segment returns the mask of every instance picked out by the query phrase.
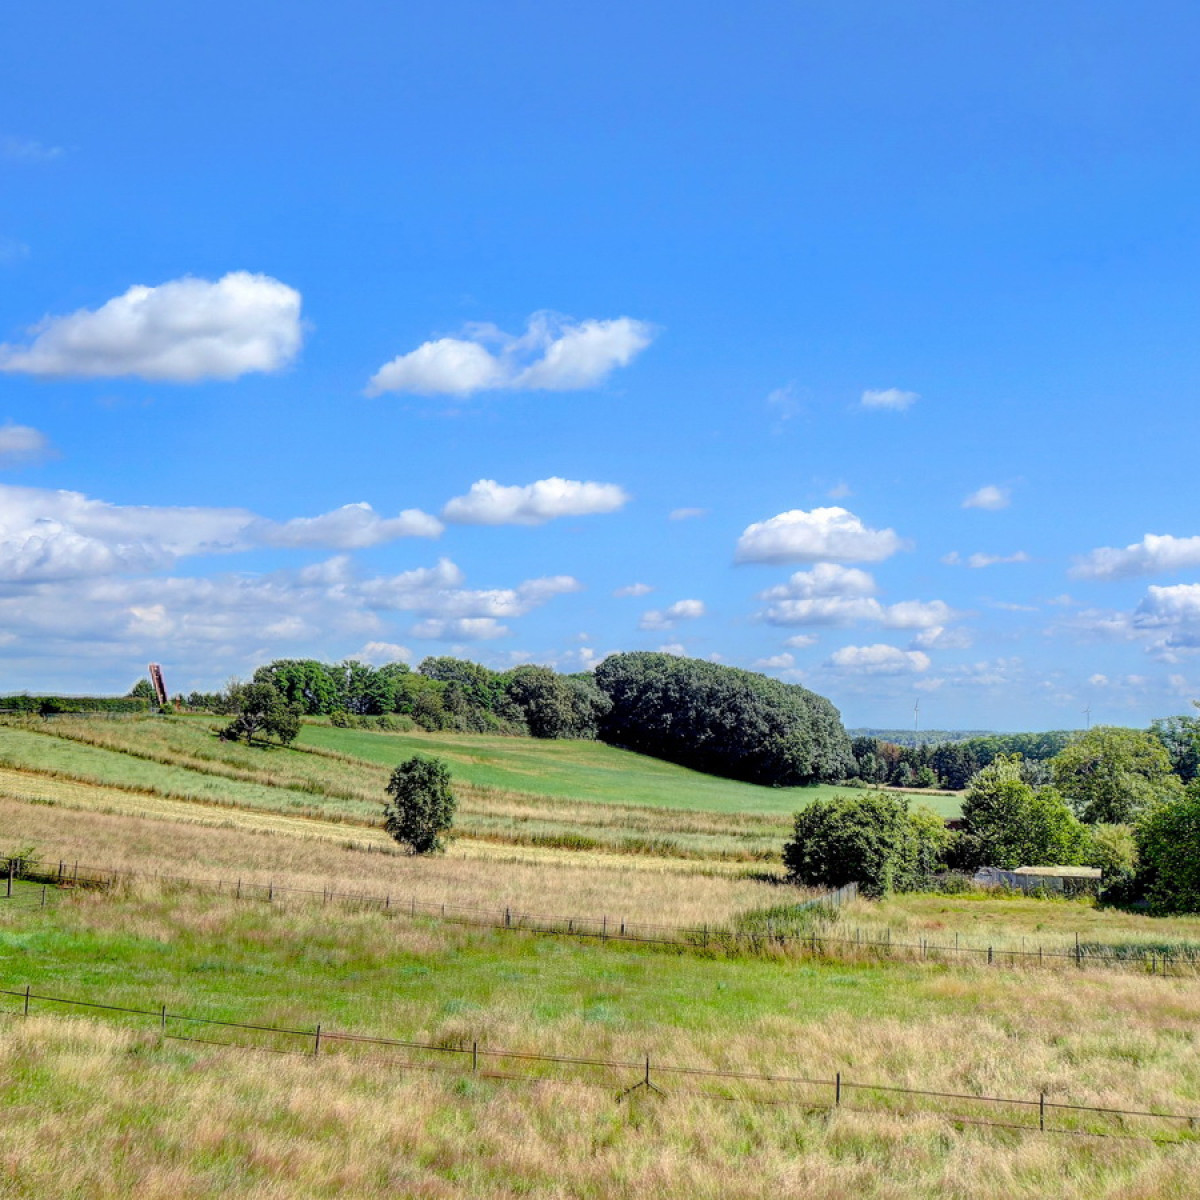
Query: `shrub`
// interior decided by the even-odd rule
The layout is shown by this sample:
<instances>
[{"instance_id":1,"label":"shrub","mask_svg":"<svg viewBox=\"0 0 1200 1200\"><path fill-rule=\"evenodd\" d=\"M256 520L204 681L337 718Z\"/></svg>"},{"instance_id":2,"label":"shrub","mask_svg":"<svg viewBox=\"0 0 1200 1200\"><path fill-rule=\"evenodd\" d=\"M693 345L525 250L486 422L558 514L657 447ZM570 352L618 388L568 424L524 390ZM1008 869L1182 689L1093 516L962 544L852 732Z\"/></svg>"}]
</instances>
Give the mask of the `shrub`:
<instances>
[{"instance_id":1,"label":"shrub","mask_svg":"<svg viewBox=\"0 0 1200 1200\"><path fill-rule=\"evenodd\" d=\"M1152 912L1159 914L1200 912L1200 785L1193 781L1181 798L1160 805L1148 812L1138 824L1135 835L1141 863L1145 897Z\"/></svg>"},{"instance_id":2,"label":"shrub","mask_svg":"<svg viewBox=\"0 0 1200 1200\"><path fill-rule=\"evenodd\" d=\"M394 769L386 789L390 799L384 804L385 829L398 842L409 847L410 853L419 855L445 849L441 838L452 826L456 803L451 787L450 771L442 759L417 754Z\"/></svg>"},{"instance_id":3,"label":"shrub","mask_svg":"<svg viewBox=\"0 0 1200 1200\"><path fill-rule=\"evenodd\" d=\"M856 881L865 896L880 896L893 890L915 887L941 866L949 836L940 817L925 808L909 813L907 801L891 793L840 795L817 801L796 815L793 839L784 846L783 861L792 880L803 885L834 888Z\"/></svg>"},{"instance_id":4,"label":"shrub","mask_svg":"<svg viewBox=\"0 0 1200 1200\"><path fill-rule=\"evenodd\" d=\"M1091 850L1087 834L1061 795L1053 787L1036 790L1022 779L1020 755L999 755L971 779L962 808L963 829L955 851L956 864L966 869L990 866L1009 869L1022 866L1081 864Z\"/></svg>"}]
</instances>

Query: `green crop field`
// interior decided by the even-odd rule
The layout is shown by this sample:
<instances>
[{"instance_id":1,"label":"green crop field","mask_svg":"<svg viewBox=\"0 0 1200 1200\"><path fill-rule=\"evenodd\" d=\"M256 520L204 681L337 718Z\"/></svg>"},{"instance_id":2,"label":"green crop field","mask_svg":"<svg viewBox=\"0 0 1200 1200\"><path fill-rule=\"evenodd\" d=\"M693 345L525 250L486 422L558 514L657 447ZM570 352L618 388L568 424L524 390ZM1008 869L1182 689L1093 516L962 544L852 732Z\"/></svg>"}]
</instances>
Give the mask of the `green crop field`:
<instances>
[{"instance_id":1,"label":"green crop field","mask_svg":"<svg viewBox=\"0 0 1200 1200\"><path fill-rule=\"evenodd\" d=\"M542 741L534 739L460 734L385 734L306 723L299 743L390 766L413 753L434 754L447 759L456 775L473 784L596 803L647 806L726 813L792 814L818 797L830 795L839 789L826 785L807 788L770 788L723 779L593 741ZM957 797L930 793L919 798L944 816L956 815L960 808Z\"/></svg>"}]
</instances>

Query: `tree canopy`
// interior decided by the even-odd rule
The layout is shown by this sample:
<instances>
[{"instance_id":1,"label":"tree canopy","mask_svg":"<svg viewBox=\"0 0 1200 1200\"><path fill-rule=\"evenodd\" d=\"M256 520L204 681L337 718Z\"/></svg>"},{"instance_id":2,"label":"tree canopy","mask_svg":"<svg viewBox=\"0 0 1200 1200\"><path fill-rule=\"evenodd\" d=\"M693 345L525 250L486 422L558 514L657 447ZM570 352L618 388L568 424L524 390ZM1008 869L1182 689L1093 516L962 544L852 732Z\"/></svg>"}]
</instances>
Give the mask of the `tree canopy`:
<instances>
[{"instance_id":1,"label":"tree canopy","mask_svg":"<svg viewBox=\"0 0 1200 1200\"><path fill-rule=\"evenodd\" d=\"M599 723L602 740L711 773L767 785L792 786L845 777L852 764L851 746L836 709L828 700L803 688L752 672L662 653L638 652L608 656L595 670L596 683L612 704Z\"/></svg>"},{"instance_id":2,"label":"tree canopy","mask_svg":"<svg viewBox=\"0 0 1200 1200\"><path fill-rule=\"evenodd\" d=\"M1157 806L1146 814L1135 829L1145 897L1153 913L1160 914L1200 912L1200 782L1192 782L1183 795Z\"/></svg>"},{"instance_id":3,"label":"tree canopy","mask_svg":"<svg viewBox=\"0 0 1200 1200\"><path fill-rule=\"evenodd\" d=\"M1147 807L1180 794L1179 779L1172 774L1170 757L1161 741L1150 732L1112 726L1098 726L1074 737L1052 762L1054 785L1064 794L1080 819L1089 823L1132 823Z\"/></svg>"},{"instance_id":4,"label":"tree canopy","mask_svg":"<svg viewBox=\"0 0 1200 1200\"><path fill-rule=\"evenodd\" d=\"M385 828L390 835L416 855L431 853L443 849L442 836L452 827L456 804L451 785L451 776L447 764L439 758L416 755L393 769L386 789L389 799L384 806Z\"/></svg>"},{"instance_id":5,"label":"tree canopy","mask_svg":"<svg viewBox=\"0 0 1200 1200\"><path fill-rule=\"evenodd\" d=\"M1063 865L1081 864L1089 859L1090 845L1087 833L1060 793L1050 786L1036 790L1022 779L1022 764L1019 755L1000 755L971 779L962 808L963 825L955 855L962 866L972 869L987 865L1009 869L1021 866Z\"/></svg>"}]
</instances>

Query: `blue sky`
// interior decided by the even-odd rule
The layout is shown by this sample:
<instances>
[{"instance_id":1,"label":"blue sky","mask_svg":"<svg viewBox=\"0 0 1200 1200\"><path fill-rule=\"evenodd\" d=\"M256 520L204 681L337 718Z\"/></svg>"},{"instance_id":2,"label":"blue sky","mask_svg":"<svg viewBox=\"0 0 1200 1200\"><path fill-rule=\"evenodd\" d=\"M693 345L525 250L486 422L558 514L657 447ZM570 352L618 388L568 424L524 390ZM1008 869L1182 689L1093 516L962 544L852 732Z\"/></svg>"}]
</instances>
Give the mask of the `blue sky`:
<instances>
[{"instance_id":1,"label":"blue sky","mask_svg":"<svg viewBox=\"0 0 1200 1200\"><path fill-rule=\"evenodd\" d=\"M906 725L918 698L926 727L1033 728L1147 722L1200 698L1200 509L1196 476L1200 222L1196 61L1200 16L1191 4L754 3L515 3L82 5L50 2L7 12L0 37L0 689L125 690L151 660L162 662L172 691L216 686L275 656L419 660L430 652L582 670L613 650L661 648L768 671L831 696L849 724Z\"/></svg>"}]
</instances>

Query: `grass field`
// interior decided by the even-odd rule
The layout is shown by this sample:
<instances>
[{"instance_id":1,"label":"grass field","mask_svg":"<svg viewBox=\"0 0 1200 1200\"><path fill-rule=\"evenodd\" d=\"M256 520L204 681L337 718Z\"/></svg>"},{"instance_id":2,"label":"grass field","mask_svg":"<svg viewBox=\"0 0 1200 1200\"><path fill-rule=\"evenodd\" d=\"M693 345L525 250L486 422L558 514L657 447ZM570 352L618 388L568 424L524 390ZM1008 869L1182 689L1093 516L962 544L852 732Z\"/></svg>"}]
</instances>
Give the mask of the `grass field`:
<instances>
[{"instance_id":1,"label":"grass field","mask_svg":"<svg viewBox=\"0 0 1200 1200\"><path fill-rule=\"evenodd\" d=\"M692 773L601 747L425 737L306 727L306 750L274 751L219 743L203 721L58 721L43 728L0 727L0 854L30 845L50 860L314 889L317 897L260 903L146 878L98 892L17 892L34 903L0 903L0 987L238 1021L543 1054L830 1077L974 1095L1046 1096L1062 1103L1200 1113L1200 982L1121 971L1017 971L910 961L797 959L633 946L471 927L321 903L324 888L493 908L676 924L743 924L805 898L754 856L783 842L789 810L721 808L729 797L763 791L705 779L707 803L682 806ZM724 1100L694 1094L707 1077L675 1077L662 1096L640 1093L618 1104L630 1072L596 1079L588 1068L511 1061L511 1071L544 1078L512 1082L428 1069L437 1059L413 1050L410 1070L334 1048L318 1059L286 1056L277 1035L258 1035L260 1051L160 1040L156 1020L62 1014L8 997L0 1005L0 1068L6 1095L0 1131L0 1197L171 1196L669 1197L1179 1197L1194 1195L1200 1146L1155 1144L1134 1119L1104 1126L1131 1139L1027 1134L955 1123L944 1110L901 1115L902 1097L873 1094L890 1112L769 1104L774 1086L730 1083ZM843 909L831 930L888 929L913 936L1130 942L1200 941L1200 920L1159 921L1078 903L962 896L908 896ZM404 857L373 821L389 766L417 748L452 760L466 835L438 858ZM616 760L632 764L623 803Z\"/></svg>"}]
</instances>

